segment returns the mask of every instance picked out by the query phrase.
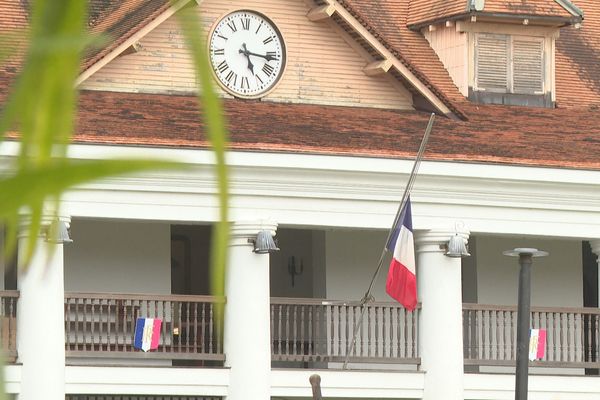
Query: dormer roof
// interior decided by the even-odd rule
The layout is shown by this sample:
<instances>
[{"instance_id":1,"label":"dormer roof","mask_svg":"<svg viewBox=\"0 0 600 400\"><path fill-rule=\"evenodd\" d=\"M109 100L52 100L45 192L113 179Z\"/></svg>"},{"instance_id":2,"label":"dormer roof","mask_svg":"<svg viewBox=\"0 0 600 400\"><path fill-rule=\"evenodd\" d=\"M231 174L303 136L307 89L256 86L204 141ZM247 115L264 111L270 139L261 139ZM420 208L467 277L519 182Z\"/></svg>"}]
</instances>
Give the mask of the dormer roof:
<instances>
[{"instance_id":1,"label":"dormer roof","mask_svg":"<svg viewBox=\"0 0 600 400\"><path fill-rule=\"evenodd\" d=\"M412 29L417 30L425 26L472 17L479 17L497 21L502 20L527 19L529 23L536 24L562 26L578 23L583 19L583 12L568 0L435 0L411 0L410 5L407 24Z\"/></svg>"}]
</instances>

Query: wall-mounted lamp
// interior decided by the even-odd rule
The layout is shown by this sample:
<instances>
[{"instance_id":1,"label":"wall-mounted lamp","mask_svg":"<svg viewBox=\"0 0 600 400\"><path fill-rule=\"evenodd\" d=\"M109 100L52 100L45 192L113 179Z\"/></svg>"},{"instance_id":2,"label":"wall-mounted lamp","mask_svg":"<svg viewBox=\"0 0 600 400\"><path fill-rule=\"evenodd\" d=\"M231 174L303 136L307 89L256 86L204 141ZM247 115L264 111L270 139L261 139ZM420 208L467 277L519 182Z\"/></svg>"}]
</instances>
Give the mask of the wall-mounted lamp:
<instances>
[{"instance_id":1,"label":"wall-mounted lamp","mask_svg":"<svg viewBox=\"0 0 600 400\"><path fill-rule=\"evenodd\" d=\"M281 250L277 246L270 231L264 230L257 233L256 239L248 239L248 242L254 244L253 252L259 254L266 254L275 252Z\"/></svg>"},{"instance_id":2,"label":"wall-mounted lamp","mask_svg":"<svg viewBox=\"0 0 600 400\"><path fill-rule=\"evenodd\" d=\"M448 257L455 258L462 258L470 256L468 252L466 244L464 239L456 232L455 235L451 236L448 242L445 246L445 251L444 255Z\"/></svg>"},{"instance_id":3,"label":"wall-mounted lamp","mask_svg":"<svg viewBox=\"0 0 600 400\"><path fill-rule=\"evenodd\" d=\"M295 276L297 276L302 275L304 268L302 259L300 259L299 266L299 270L296 263L294 255L288 258L288 272L291 276L292 287L296 286L295 285Z\"/></svg>"},{"instance_id":4,"label":"wall-mounted lamp","mask_svg":"<svg viewBox=\"0 0 600 400\"><path fill-rule=\"evenodd\" d=\"M69 230L66 223L56 218L48 227L46 231L46 242L57 244L73 243L73 241L70 236Z\"/></svg>"}]
</instances>

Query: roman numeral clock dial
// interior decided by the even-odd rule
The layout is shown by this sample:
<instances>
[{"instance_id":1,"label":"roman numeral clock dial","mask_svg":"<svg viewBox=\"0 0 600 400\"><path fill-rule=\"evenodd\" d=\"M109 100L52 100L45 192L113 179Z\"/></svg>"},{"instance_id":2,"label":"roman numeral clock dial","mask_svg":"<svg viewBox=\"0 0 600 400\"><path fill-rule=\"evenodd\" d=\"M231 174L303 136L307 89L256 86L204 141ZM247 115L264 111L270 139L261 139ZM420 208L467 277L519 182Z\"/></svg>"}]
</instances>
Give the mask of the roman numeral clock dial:
<instances>
[{"instance_id":1,"label":"roman numeral clock dial","mask_svg":"<svg viewBox=\"0 0 600 400\"><path fill-rule=\"evenodd\" d=\"M239 10L226 15L217 22L212 31L209 38L209 51L212 68L218 83L229 93L239 98L258 98L263 96L274 87L283 74L286 58L284 41L279 31L272 21L260 13L248 10Z\"/></svg>"}]
</instances>

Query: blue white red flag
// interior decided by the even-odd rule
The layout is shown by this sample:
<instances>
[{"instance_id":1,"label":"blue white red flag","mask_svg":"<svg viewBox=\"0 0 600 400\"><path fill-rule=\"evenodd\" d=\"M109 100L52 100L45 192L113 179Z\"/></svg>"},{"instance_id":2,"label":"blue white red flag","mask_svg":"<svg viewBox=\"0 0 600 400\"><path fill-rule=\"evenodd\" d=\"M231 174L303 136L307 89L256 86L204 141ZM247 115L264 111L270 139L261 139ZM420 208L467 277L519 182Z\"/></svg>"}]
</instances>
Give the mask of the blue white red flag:
<instances>
[{"instance_id":1,"label":"blue white red flag","mask_svg":"<svg viewBox=\"0 0 600 400\"><path fill-rule=\"evenodd\" d=\"M412 218L410 198L409 196L401 213L396 226L387 245L388 251L392 252L392 259L390 263L386 284L386 292L393 298L403 305L408 310L414 310L417 304L416 268L414 248L414 241L412 229Z\"/></svg>"},{"instance_id":2,"label":"blue white red flag","mask_svg":"<svg viewBox=\"0 0 600 400\"><path fill-rule=\"evenodd\" d=\"M157 349L158 347L160 336L160 331L162 320L153 318L138 318L136 322L134 341L134 347L142 350L146 352L149 350Z\"/></svg>"}]
</instances>

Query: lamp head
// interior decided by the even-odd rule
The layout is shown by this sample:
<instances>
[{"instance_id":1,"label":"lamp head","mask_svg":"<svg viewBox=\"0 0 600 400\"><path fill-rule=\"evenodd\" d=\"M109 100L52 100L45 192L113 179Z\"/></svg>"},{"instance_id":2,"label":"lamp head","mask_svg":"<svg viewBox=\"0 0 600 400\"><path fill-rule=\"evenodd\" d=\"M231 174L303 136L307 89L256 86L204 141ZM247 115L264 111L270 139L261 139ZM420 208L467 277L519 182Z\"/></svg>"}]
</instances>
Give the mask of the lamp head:
<instances>
[{"instance_id":1,"label":"lamp head","mask_svg":"<svg viewBox=\"0 0 600 400\"><path fill-rule=\"evenodd\" d=\"M46 241L50 243L59 244L72 243L73 241L70 236L70 234L67 225L64 221L60 221L59 219L55 219L50 225L47 230L46 235Z\"/></svg>"},{"instance_id":2,"label":"lamp head","mask_svg":"<svg viewBox=\"0 0 600 400\"><path fill-rule=\"evenodd\" d=\"M259 254L267 254L275 252L281 250L277 246L270 231L264 230L263 231L259 231L254 242L254 247L253 252Z\"/></svg>"},{"instance_id":3,"label":"lamp head","mask_svg":"<svg viewBox=\"0 0 600 400\"><path fill-rule=\"evenodd\" d=\"M446 252L443 254L452 258L462 258L470 256L466 247L465 240L456 233L455 235L451 236L446 246Z\"/></svg>"}]
</instances>

